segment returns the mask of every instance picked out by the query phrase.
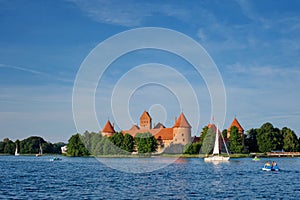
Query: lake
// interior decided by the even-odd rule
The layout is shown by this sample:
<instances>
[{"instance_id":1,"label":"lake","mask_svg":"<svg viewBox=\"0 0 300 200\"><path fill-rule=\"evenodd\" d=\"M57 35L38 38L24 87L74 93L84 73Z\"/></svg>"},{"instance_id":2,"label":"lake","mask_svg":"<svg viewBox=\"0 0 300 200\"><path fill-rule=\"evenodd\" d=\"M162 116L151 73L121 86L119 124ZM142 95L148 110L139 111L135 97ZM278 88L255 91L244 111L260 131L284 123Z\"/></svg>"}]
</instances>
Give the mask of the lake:
<instances>
[{"instance_id":1,"label":"lake","mask_svg":"<svg viewBox=\"0 0 300 200\"><path fill-rule=\"evenodd\" d=\"M179 159L171 164L172 158L108 158L104 160L126 168L128 170L133 166L143 163L148 166L154 166L153 170L162 163L167 163L170 165L165 165L157 170L144 173L130 173L113 169L94 158L80 158L62 157L61 161L50 162L50 156L37 157L31 156L0 156L0 199L36 199L55 198L78 199L259 199L263 198L272 199L300 199L300 158L274 158L270 159L264 158L260 161L253 161L249 158L230 159L231 161L223 163L205 163L201 158L185 158ZM281 170L280 172L267 172L260 170L263 165L267 160L275 160L279 166Z\"/></svg>"}]
</instances>

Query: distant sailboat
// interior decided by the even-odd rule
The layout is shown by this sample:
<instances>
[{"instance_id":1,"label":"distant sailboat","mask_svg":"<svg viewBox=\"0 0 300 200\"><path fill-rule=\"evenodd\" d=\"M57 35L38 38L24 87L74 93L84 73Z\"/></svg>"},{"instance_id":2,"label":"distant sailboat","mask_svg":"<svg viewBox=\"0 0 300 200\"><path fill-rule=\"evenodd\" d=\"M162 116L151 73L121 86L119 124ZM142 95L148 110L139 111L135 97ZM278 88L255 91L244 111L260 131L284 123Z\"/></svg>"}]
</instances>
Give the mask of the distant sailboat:
<instances>
[{"instance_id":1,"label":"distant sailboat","mask_svg":"<svg viewBox=\"0 0 300 200\"><path fill-rule=\"evenodd\" d=\"M211 156L207 157L204 158L204 161L228 161L230 158L228 150L223 137L221 133L222 140L224 144L226 151L228 155L228 156L224 157L226 156L221 156L220 154L220 150L219 139L220 135L219 130L217 125L216 132L215 141L214 145L213 154Z\"/></svg>"},{"instance_id":2,"label":"distant sailboat","mask_svg":"<svg viewBox=\"0 0 300 200\"><path fill-rule=\"evenodd\" d=\"M43 152L42 151L42 147L40 143L39 148L39 153L35 155L38 157L38 156L42 156Z\"/></svg>"},{"instance_id":3,"label":"distant sailboat","mask_svg":"<svg viewBox=\"0 0 300 200\"><path fill-rule=\"evenodd\" d=\"M16 144L15 155L15 156L19 156L20 154L18 152L18 148Z\"/></svg>"}]
</instances>

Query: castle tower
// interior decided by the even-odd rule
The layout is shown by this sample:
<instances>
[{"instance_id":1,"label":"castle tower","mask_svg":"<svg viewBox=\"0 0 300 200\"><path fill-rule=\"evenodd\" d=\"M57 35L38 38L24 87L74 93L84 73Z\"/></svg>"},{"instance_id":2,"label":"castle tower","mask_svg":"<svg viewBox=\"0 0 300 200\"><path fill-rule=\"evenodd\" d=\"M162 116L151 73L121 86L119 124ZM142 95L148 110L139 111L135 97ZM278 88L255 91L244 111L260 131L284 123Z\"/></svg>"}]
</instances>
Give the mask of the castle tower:
<instances>
[{"instance_id":1,"label":"castle tower","mask_svg":"<svg viewBox=\"0 0 300 200\"><path fill-rule=\"evenodd\" d=\"M152 119L147 111L144 111L140 118L140 128L143 129L150 129L148 130L152 129Z\"/></svg>"},{"instance_id":2,"label":"castle tower","mask_svg":"<svg viewBox=\"0 0 300 200\"><path fill-rule=\"evenodd\" d=\"M235 117L227 131L227 138L230 138L230 131L233 126L237 127L238 128L238 132L239 132L242 138L243 143L242 141L243 145L244 143L244 130L236 118L237 117Z\"/></svg>"},{"instance_id":3,"label":"castle tower","mask_svg":"<svg viewBox=\"0 0 300 200\"><path fill-rule=\"evenodd\" d=\"M181 113L174 125L173 128L173 143L177 144L181 144L185 145L191 142L191 128L192 128L188 121L183 113Z\"/></svg>"},{"instance_id":4,"label":"castle tower","mask_svg":"<svg viewBox=\"0 0 300 200\"><path fill-rule=\"evenodd\" d=\"M109 137L113 136L113 135L115 132L114 127L110 122L109 120L108 120L102 131L102 135L105 136Z\"/></svg>"}]
</instances>

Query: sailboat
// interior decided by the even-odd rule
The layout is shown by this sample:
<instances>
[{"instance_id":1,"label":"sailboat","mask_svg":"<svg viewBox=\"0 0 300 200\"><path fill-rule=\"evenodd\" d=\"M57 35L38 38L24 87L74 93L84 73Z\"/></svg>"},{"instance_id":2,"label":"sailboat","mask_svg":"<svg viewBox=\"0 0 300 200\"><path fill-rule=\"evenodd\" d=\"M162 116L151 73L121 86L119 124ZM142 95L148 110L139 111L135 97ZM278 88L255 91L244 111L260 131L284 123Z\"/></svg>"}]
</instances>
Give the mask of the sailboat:
<instances>
[{"instance_id":1,"label":"sailboat","mask_svg":"<svg viewBox=\"0 0 300 200\"><path fill-rule=\"evenodd\" d=\"M16 144L15 155L15 156L19 156L20 154L18 152L18 148Z\"/></svg>"},{"instance_id":2,"label":"sailboat","mask_svg":"<svg viewBox=\"0 0 300 200\"><path fill-rule=\"evenodd\" d=\"M221 156L220 153L219 136L220 135L219 130L217 125L216 132L216 133L214 145L213 154L211 156L207 157L204 158L204 161L228 161L230 158L230 156L226 145L222 134L221 133L222 140L223 142L228 156Z\"/></svg>"},{"instance_id":3,"label":"sailboat","mask_svg":"<svg viewBox=\"0 0 300 200\"><path fill-rule=\"evenodd\" d=\"M39 148L39 153L35 155L37 156L35 157L42 156L42 147L40 143Z\"/></svg>"}]
</instances>

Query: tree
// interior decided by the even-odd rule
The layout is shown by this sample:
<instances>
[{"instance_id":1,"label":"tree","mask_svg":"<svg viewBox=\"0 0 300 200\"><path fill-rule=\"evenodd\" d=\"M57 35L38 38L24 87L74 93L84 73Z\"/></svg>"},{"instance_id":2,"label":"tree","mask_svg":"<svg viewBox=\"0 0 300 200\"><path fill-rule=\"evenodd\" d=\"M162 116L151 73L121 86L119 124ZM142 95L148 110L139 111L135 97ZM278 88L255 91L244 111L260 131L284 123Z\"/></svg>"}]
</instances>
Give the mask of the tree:
<instances>
[{"instance_id":1,"label":"tree","mask_svg":"<svg viewBox=\"0 0 300 200\"><path fill-rule=\"evenodd\" d=\"M281 132L282 132L283 138L283 149L288 152L295 152L299 150L299 142L297 137L295 133L290 129L286 127L284 127Z\"/></svg>"},{"instance_id":2,"label":"tree","mask_svg":"<svg viewBox=\"0 0 300 200\"><path fill-rule=\"evenodd\" d=\"M257 130L252 128L253 129L248 130L246 134L245 143L245 145L249 148L247 149L251 152L257 152L259 151L257 141Z\"/></svg>"},{"instance_id":3,"label":"tree","mask_svg":"<svg viewBox=\"0 0 300 200\"><path fill-rule=\"evenodd\" d=\"M225 140L227 137L227 131L228 133L227 129L225 129L222 131L222 135Z\"/></svg>"},{"instance_id":4,"label":"tree","mask_svg":"<svg viewBox=\"0 0 300 200\"><path fill-rule=\"evenodd\" d=\"M20 153L23 154L35 154L39 152L40 146L41 144L43 147L44 142L45 143L47 142L42 138L38 136L32 136L20 141Z\"/></svg>"},{"instance_id":5,"label":"tree","mask_svg":"<svg viewBox=\"0 0 300 200\"><path fill-rule=\"evenodd\" d=\"M216 129L213 125L212 127L206 130L206 127L204 127L203 131L205 128L206 132L207 133L203 132L202 134L206 133L205 134L205 136L203 136L203 140L200 152L204 154L208 154L212 153L214 147L214 143L216 135ZM200 138L201 140L201 137ZM201 144L201 141L200 142Z\"/></svg>"},{"instance_id":6,"label":"tree","mask_svg":"<svg viewBox=\"0 0 300 200\"><path fill-rule=\"evenodd\" d=\"M194 142L196 143L188 144L186 145L185 148L184 154L191 154L189 155L195 154L199 154L201 146L200 142Z\"/></svg>"},{"instance_id":7,"label":"tree","mask_svg":"<svg viewBox=\"0 0 300 200\"><path fill-rule=\"evenodd\" d=\"M151 133L137 133L134 139L136 143L138 151L138 153L148 153L155 152L157 148L158 144L157 141Z\"/></svg>"},{"instance_id":8,"label":"tree","mask_svg":"<svg viewBox=\"0 0 300 200\"><path fill-rule=\"evenodd\" d=\"M109 136L109 140L115 145L120 148L121 148L123 141L124 137L122 133L120 132L116 133L112 136L110 138Z\"/></svg>"},{"instance_id":9,"label":"tree","mask_svg":"<svg viewBox=\"0 0 300 200\"><path fill-rule=\"evenodd\" d=\"M14 154L15 152L15 145L13 141L9 140L5 140L4 152L2 153L9 154Z\"/></svg>"},{"instance_id":10,"label":"tree","mask_svg":"<svg viewBox=\"0 0 300 200\"><path fill-rule=\"evenodd\" d=\"M126 133L124 136L122 145L121 146L122 149L128 152L133 152L134 144L134 139L130 134Z\"/></svg>"},{"instance_id":11,"label":"tree","mask_svg":"<svg viewBox=\"0 0 300 200\"><path fill-rule=\"evenodd\" d=\"M274 128L272 124L268 122L264 124L258 129L257 130L257 141L258 147L260 152L269 152L273 150L282 150L283 146L283 136L278 128Z\"/></svg>"},{"instance_id":12,"label":"tree","mask_svg":"<svg viewBox=\"0 0 300 200\"><path fill-rule=\"evenodd\" d=\"M239 132L237 127L233 126L234 127L231 127L230 131L229 144L229 148L231 152L237 153L241 153L243 150L242 138Z\"/></svg>"},{"instance_id":13,"label":"tree","mask_svg":"<svg viewBox=\"0 0 300 200\"><path fill-rule=\"evenodd\" d=\"M86 148L81 140L80 134L77 133L77 134L71 136L71 137L68 142L69 142L67 146L67 154L71 156L88 156L89 154L88 150Z\"/></svg>"},{"instance_id":14,"label":"tree","mask_svg":"<svg viewBox=\"0 0 300 200\"><path fill-rule=\"evenodd\" d=\"M206 136L208 129L209 129L208 126L204 126L201 132L200 139L199 140L200 144L203 144L203 142Z\"/></svg>"}]
</instances>

